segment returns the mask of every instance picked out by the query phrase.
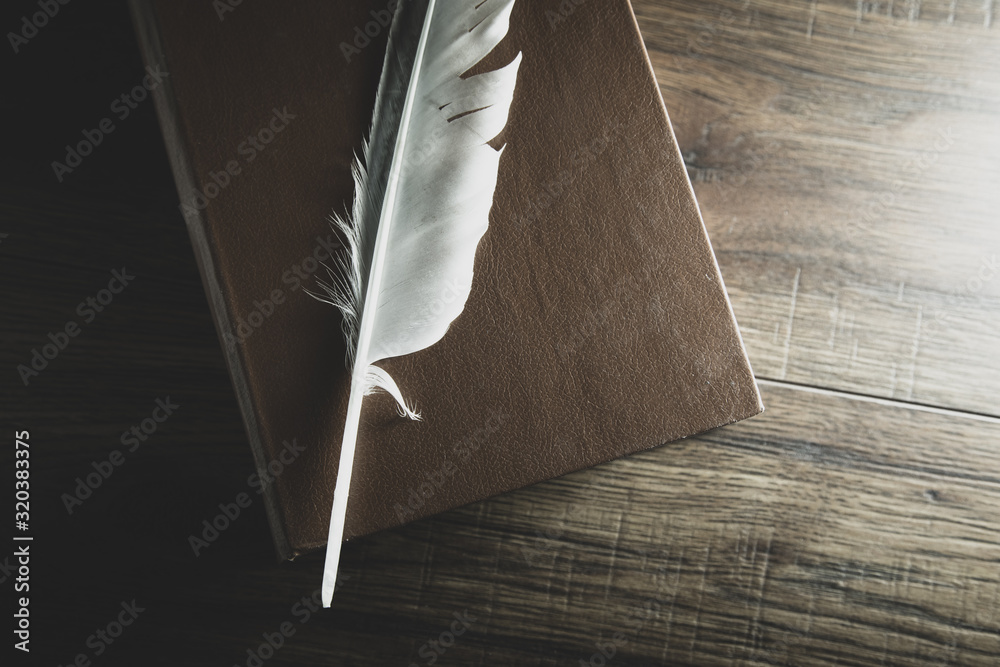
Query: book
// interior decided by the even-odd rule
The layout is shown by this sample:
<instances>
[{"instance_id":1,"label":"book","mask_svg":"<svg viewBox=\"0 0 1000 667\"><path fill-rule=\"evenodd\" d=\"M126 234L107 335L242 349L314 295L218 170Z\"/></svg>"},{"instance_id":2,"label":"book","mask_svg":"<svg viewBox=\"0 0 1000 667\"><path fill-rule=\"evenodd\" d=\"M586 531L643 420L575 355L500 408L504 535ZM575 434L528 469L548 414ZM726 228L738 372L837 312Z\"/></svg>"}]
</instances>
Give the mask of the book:
<instances>
[{"instance_id":1,"label":"book","mask_svg":"<svg viewBox=\"0 0 1000 667\"><path fill-rule=\"evenodd\" d=\"M344 538L362 536L754 416L764 408L634 14L627 0L585 3L521 3L514 7L508 37L476 67L494 69L523 54L508 125L493 144L504 147L489 228L476 253L474 282L465 309L439 343L421 352L380 362L427 418L420 423L398 418L391 397L376 394L364 402ZM199 0L132 0L133 19L147 65L166 74L155 100L179 195L179 212L186 221L255 458L277 552L286 559L325 546L350 382L339 311L310 297L341 244L327 217L348 208L353 197L352 162L368 133L395 0L228 3Z\"/></svg>"}]
</instances>

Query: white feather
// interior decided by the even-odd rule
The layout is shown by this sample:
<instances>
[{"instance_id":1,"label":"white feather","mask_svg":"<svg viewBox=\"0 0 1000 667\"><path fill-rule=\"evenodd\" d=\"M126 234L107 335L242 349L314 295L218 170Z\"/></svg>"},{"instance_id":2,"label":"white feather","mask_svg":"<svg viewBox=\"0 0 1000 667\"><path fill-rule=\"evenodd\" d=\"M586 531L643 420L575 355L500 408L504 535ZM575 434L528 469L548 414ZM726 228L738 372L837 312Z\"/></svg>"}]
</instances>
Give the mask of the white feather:
<instances>
[{"instance_id":1,"label":"white feather","mask_svg":"<svg viewBox=\"0 0 1000 667\"><path fill-rule=\"evenodd\" d=\"M373 363L422 350L436 344L463 310L473 281L475 251L488 226L501 153L488 144L506 125L521 56L501 69L462 79L462 75L487 55L506 35L514 0L416 0L401 3L393 23L369 141L365 147L365 165L355 165L356 195L351 217L332 220L346 238L349 252L331 273L331 283L322 285L328 301L343 311L351 379L351 390L334 499L322 592L324 606L329 606L335 587L363 396L380 389L392 394L404 416L419 420L420 415L406 403L394 379Z\"/></svg>"}]
</instances>

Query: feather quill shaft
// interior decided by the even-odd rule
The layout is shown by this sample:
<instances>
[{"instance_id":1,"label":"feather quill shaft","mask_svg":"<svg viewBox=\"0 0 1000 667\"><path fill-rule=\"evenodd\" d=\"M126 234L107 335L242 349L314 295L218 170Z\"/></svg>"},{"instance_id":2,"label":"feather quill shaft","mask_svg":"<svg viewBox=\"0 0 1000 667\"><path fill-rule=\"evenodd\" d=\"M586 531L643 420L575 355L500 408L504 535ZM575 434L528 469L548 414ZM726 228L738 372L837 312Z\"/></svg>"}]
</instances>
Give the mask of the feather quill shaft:
<instances>
[{"instance_id":1,"label":"feather quill shaft","mask_svg":"<svg viewBox=\"0 0 1000 667\"><path fill-rule=\"evenodd\" d=\"M355 165L356 195L351 217L332 220L345 235L350 250L325 288L326 300L343 311L351 376L351 388L332 511L322 590L323 605L329 606L335 588L362 407L365 396L379 389L391 394L404 417L421 419L407 404L393 378L373 363L424 349L439 341L464 308L471 285L476 247L487 229L501 153L487 144L506 124L521 56L499 70L462 78L505 37L514 0L414 0L402 2L393 21L369 142L365 148L365 166ZM429 158L422 149L428 140L432 141ZM450 290L449 299L442 298L442 290Z\"/></svg>"}]
</instances>

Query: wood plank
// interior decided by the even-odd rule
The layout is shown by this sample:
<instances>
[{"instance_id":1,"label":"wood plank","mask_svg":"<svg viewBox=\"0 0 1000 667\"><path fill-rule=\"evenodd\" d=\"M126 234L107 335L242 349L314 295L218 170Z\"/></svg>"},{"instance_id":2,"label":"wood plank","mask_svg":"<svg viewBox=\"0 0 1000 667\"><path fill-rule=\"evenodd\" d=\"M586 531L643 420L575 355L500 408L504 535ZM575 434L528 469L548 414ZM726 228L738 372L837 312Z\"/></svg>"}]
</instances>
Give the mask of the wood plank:
<instances>
[{"instance_id":1,"label":"wood plank","mask_svg":"<svg viewBox=\"0 0 1000 667\"><path fill-rule=\"evenodd\" d=\"M691 3L680 0L636 0L634 4L756 372L759 376L1000 415L1000 206L1000 73L1000 39L991 2L876 2L764 0L719 0Z\"/></svg>"},{"instance_id":2,"label":"wood plank","mask_svg":"<svg viewBox=\"0 0 1000 667\"><path fill-rule=\"evenodd\" d=\"M319 554L275 570L261 536L266 530L262 508L254 504L196 559L186 539L246 486L231 464L225 475L179 464L178 453L200 437L175 423L105 490L99 504L72 518L50 519L50 540L75 545L90 574L61 595L67 604L45 606L46 626L62 628L54 643L65 659L122 598L149 601L149 621L128 638L132 646L163 646L162 659L189 664L239 664L286 620L296 631L268 664L327 665L332 655L348 665L426 664L427 643L448 632L454 614L466 611L475 621L440 658L441 665L578 665L615 641L616 664L768 665L995 665L1000 647L1000 421L895 406L886 403L765 382L766 414L753 420L350 543L345 548L343 570L347 577L330 613L303 621L300 599L316 589L322 567ZM72 466L50 469L60 458L43 459L37 478L67 484L77 472ZM120 556L107 563L95 558L107 550Z\"/></svg>"}]
</instances>

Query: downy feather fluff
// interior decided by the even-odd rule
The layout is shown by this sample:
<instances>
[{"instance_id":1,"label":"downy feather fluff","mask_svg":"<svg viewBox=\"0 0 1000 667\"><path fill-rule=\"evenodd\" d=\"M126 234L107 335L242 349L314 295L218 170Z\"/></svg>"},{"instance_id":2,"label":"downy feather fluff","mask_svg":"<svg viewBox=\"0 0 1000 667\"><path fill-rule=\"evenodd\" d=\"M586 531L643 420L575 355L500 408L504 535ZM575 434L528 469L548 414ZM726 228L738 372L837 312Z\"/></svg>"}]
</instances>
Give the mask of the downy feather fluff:
<instances>
[{"instance_id":1,"label":"downy feather fluff","mask_svg":"<svg viewBox=\"0 0 1000 667\"><path fill-rule=\"evenodd\" d=\"M351 390L334 498L322 591L324 607L330 604L335 586L363 396L385 389L395 400L402 415L420 420L417 410L407 404L394 379L373 363L425 349L438 342L463 310L471 288L476 248L487 229L501 154L488 144L506 125L521 55L501 69L462 79L463 75L494 49L507 33L514 0L405 0L399 4L392 26L369 139L364 148L364 164L354 164L356 194L350 218L334 217L333 222L347 240L348 253L338 261L322 298L342 310L351 372Z\"/></svg>"}]
</instances>

